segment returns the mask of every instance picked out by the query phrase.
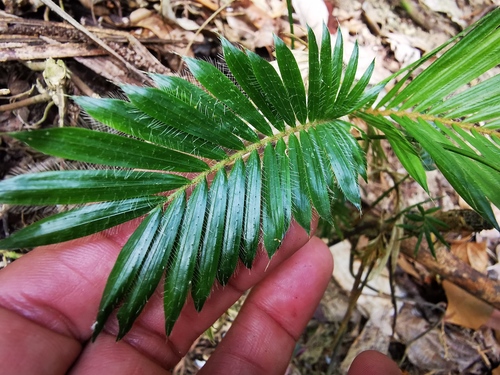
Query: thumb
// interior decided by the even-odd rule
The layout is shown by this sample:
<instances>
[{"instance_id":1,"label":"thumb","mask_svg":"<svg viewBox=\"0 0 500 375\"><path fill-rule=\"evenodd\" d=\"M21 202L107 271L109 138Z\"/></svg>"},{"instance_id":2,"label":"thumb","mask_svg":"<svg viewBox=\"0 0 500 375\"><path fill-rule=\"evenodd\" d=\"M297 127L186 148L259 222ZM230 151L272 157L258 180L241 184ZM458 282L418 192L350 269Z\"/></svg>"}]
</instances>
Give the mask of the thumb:
<instances>
[{"instance_id":1,"label":"thumb","mask_svg":"<svg viewBox=\"0 0 500 375\"><path fill-rule=\"evenodd\" d=\"M349 370L348 375L402 375L401 371L395 363L385 355L379 352L371 350L360 353L354 360Z\"/></svg>"}]
</instances>

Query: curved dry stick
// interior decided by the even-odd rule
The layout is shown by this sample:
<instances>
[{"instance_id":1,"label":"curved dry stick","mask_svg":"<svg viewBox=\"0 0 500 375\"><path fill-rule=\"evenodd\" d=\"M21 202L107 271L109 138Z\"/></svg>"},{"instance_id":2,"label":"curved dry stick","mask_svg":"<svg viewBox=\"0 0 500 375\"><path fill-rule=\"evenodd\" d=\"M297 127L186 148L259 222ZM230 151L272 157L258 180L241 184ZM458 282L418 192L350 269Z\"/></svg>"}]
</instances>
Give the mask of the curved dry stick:
<instances>
[{"instance_id":1,"label":"curved dry stick","mask_svg":"<svg viewBox=\"0 0 500 375\"><path fill-rule=\"evenodd\" d=\"M115 51L110 47L102 40L96 36L65 12L58 6L50 0L41 0L46 6L78 30L85 34L89 38L100 47L102 48L111 55L119 60L124 66L135 74L145 83L150 83L150 79L142 72L134 66L127 61Z\"/></svg>"},{"instance_id":2,"label":"curved dry stick","mask_svg":"<svg viewBox=\"0 0 500 375\"><path fill-rule=\"evenodd\" d=\"M402 253L420 263L430 271L440 275L444 279L449 281L490 305L500 310L500 281L492 279L468 265L451 253L446 248L439 246L436 247L436 258L433 257L428 248L427 244L423 241L417 254L414 253L416 242L415 237L402 241L401 246L401 253Z\"/></svg>"}]
</instances>

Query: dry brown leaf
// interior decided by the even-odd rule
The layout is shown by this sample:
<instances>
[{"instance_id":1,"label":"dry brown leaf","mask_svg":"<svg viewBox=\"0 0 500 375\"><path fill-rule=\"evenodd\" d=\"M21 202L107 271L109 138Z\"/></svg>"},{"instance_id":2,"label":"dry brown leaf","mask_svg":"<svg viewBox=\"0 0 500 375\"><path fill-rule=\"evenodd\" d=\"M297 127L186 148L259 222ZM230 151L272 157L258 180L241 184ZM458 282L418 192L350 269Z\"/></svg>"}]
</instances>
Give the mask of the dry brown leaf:
<instances>
[{"instance_id":1,"label":"dry brown leaf","mask_svg":"<svg viewBox=\"0 0 500 375\"><path fill-rule=\"evenodd\" d=\"M488 258L486 242L475 242L473 243L469 243L467 247L467 253L470 265L475 269L481 272L486 273L488 265Z\"/></svg>"},{"instance_id":2,"label":"dry brown leaf","mask_svg":"<svg viewBox=\"0 0 500 375\"><path fill-rule=\"evenodd\" d=\"M444 281L443 285L448 301L445 317L447 322L459 325L468 328L477 329L486 323L489 319L494 310L493 307L448 281ZM456 241L451 244L450 251L465 263L470 265L475 269L481 272L485 272L488 265L488 257L486 243L470 242L468 237L467 239Z\"/></svg>"},{"instance_id":3,"label":"dry brown leaf","mask_svg":"<svg viewBox=\"0 0 500 375\"><path fill-rule=\"evenodd\" d=\"M490 363L496 363L499 356L499 347L489 329L481 329L473 333L469 330L455 325L439 325L433 328L429 326L439 317L438 310L425 312L426 319L422 315L423 309L412 304L405 304L398 316L396 328L398 340L407 346L406 351L409 362L418 369L414 374L486 374ZM430 318L431 322L426 320Z\"/></svg>"},{"instance_id":4,"label":"dry brown leaf","mask_svg":"<svg viewBox=\"0 0 500 375\"><path fill-rule=\"evenodd\" d=\"M328 23L329 15L327 7L323 0L292 0L292 4L296 14L299 18L301 25L305 27L308 25L313 30L317 40L321 40L322 35L323 25Z\"/></svg>"},{"instance_id":5,"label":"dry brown leaf","mask_svg":"<svg viewBox=\"0 0 500 375\"><path fill-rule=\"evenodd\" d=\"M467 23L464 20L464 14L457 4L456 0L423 0L424 4L432 10L432 11L447 14L452 21L457 23L463 27L467 27Z\"/></svg>"},{"instance_id":6,"label":"dry brown leaf","mask_svg":"<svg viewBox=\"0 0 500 375\"><path fill-rule=\"evenodd\" d=\"M251 0L252 4L259 9L262 14L269 18L274 19L282 16L286 10L286 2L279 0Z\"/></svg>"},{"instance_id":7,"label":"dry brown leaf","mask_svg":"<svg viewBox=\"0 0 500 375\"><path fill-rule=\"evenodd\" d=\"M450 248L451 253L463 261L467 264L471 265L475 270L485 273L487 269L488 265L488 261L487 246L486 242L470 242L470 237L461 240L453 241Z\"/></svg>"},{"instance_id":8,"label":"dry brown leaf","mask_svg":"<svg viewBox=\"0 0 500 375\"><path fill-rule=\"evenodd\" d=\"M400 62L402 66L406 66L418 60L421 56L420 50L414 47L412 42L408 36L400 33L387 33L387 40L389 43L391 49L394 53L395 59Z\"/></svg>"},{"instance_id":9,"label":"dry brown leaf","mask_svg":"<svg viewBox=\"0 0 500 375\"><path fill-rule=\"evenodd\" d=\"M454 284L445 280L443 283L443 287L447 297L448 303L445 316L445 322L455 324L467 328L478 329L488 321L494 309L493 307L465 291Z\"/></svg>"},{"instance_id":10,"label":"dry brown leaf","mask_svg":"<svg viewBox=\"0 0 500 375\"><path fill-rule=\"evenodd\" d=\"M214 2L213 2L209 0L196 0L196 2L206 7L212 11L216 11L219 7L219 5Z\"/></svg>"},{"instance_id":11,"label":"dry brown leaf","mask_svg":"<svg viewBox=\"0 0 500 375\"><path fill-rule=\"evenodd\" d=\"M497 343L498 341L500 344L500 311L498 310L494 310L489 319L485 325L486 326L495 330L497 339Z\"/></svg>"},{"instance_id":12,"label":"dry brown leaf","mask_svg":"<svg viewBox=\"0 0 500 375\"><path fill-rule=\"evenodd\" d=\"M245 18L240 16L234 16L229 14L226 17L227 27L221 22L216 20L216 24L220 23L219 31L224 29L224 34L226 38L233 41L237 41L238 43L251 50L254 50L255 46L253 39L253 36L257 29L247 21L249 20Z\"/></svg>"},{"instance_id":13,"label":"dry brown leaf","mask_svg":"<svg viewBox=\"0 0 500 375\"><path fill-rule=\"evenodd\" d=\"M467 239L453 241L453 242L450 247L450 252L465 263L470 265L468 258L467 252L467 248L469 241L470 237L466 238Z\"/></svg>"},{"instance_id":14,"label":"dry brown leaf","mask_svg":"<svg viewBox=\"0 0 500 375\"><path fill-rule=\"evenodd\" d=\"M404 256L399 256L398 259L398 265L404 272L404 273L408 274L412 276L416 279L418 280L422 277L421 276L416 270L414 265L408 261L408 259Z\"/></svg>"},{"instance_id":15,"label":"dry brown leaf","mask_svg":"<svg viewBox=\"0 0 500 375\"><path fill-rule=\"evenodd\" d=\"M162 39L171 39L170 31L167 27L164 21L160 15L151 11L141 8L131 13L130 18L131 26L140 27L150 30L154 34L158 37Z\"/></svg>"}]
</instances>

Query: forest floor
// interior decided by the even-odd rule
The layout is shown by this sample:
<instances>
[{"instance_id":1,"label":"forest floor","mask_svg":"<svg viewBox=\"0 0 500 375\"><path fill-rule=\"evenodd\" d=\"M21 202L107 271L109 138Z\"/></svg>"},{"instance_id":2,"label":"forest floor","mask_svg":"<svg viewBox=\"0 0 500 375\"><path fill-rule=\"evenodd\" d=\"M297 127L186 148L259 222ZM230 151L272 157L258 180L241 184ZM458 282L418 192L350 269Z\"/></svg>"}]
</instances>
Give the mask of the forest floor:
<instances>
[{"instance_id":1,"label":"forest floor","mask_svg":"<svg viewBox=\"0 0 500 375\"><path fill-rule=\"evenodd\" d=\"M265 58L273 59L273 32L290 44L290 28L285 0L180 0L176 2L140 0L63 1L64 11L109 46L118 55L113 57L55 14L48 11L42 2L33 0L4 0L0 6L0 132L25 130L59 125L81 126L86 120L75 103L65 100L65 95L120 96L119 84L146 84L140 71L186 75L180 56L191 56L221 63L219 35L258 53ZM317 232L331 247L336 267L330 284L315 314L297 345L287 374L343 374L356 354L367 349L376 349L391 356L406 374L500 374L500 349L496 329L500 328L495 308L473 296L474 290L465 291L445 279L460 268L465 279L472 268L497 284L500 277L500 239L497 231L460 228L447 234L451 250L441 249L445 265L435 266L432 260L414 260L408 247L399 249L405 255L392 255L392 273L383 252L389 255L400 247L389 240L395 233L352 232L342 239L326 225ZM495 8L495 0L360 0L294 0L294 31L298 39L305 40L304 24L309 24L317 34L325 22L333 35L339 26L345 39L346 62L357 39L360 50L359 72L364 72L373 59L377 62L371 83L377 83L446 41ZM405 207L420 204L427 208L437 206L460 217L468 208L437 170L428 172L430 196L415 183L402 178L404 171L386 144L381 142L369 155L371 183L362 185L364 203L369 206L385 193L391 191L362 220L376 229L378 222L394 215L403 201ZM60 160L46 157L3 135L0 139L0 178L32 171L65 168ZM176 369L175 374L194 374L203 365L229 328L244 298L215 323L211 330L197 340L189 353ZM0 238L52 212L47 207L28 210L0 205ZM368 283L355 300L352 285L364 275L359 259L372 259L374 267ZM48 58L63 59L63 73L48 75L45 63ZM24 252L5 252L0 253L0 267L5 266ZM445 264L449 252L462 262L453 270ZM296 48L306 48L296 42Z\"/></svg>"}]
</instances>

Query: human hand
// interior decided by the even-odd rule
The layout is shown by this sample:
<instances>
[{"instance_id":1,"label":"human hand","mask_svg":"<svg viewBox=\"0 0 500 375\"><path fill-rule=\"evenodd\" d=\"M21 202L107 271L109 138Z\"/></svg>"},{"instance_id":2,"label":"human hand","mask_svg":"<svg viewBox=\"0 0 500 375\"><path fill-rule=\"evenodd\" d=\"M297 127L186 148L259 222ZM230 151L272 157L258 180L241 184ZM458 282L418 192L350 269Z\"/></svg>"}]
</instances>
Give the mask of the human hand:
<instances>
[{"instance_id":1,"label":"human hand","mask_svg":"<svg viewBox=\"0 0 500 375\"><path fill-rule=\"evenodd\" d=\"M295 224L286 236L280 249L270 263L263 251L258 255L250 272L242 266L226 287L216 287L201 313L197 313L191 300L187 302L169 339L165 338L161 290L157 290L130 332L120 342L114 342L118 327L115 319L111 319L93 344L89 342L100 299L108 275L121 247L137 224L132 222L99 234L61 244L37 248L0 272L0 361L3 373L19 375L28 374L165 374L187 353L193 341L236 301L244 291L255 285L232 327L204 367L200 370L200 374L283 374L287 368L295 343L317 306L330 278L333 264L329 250L319 239L311 238ZM400 374L399 369L386 357L372 352L366 353L355 359L349 375Z\"/></svg>"}]
</instances>

